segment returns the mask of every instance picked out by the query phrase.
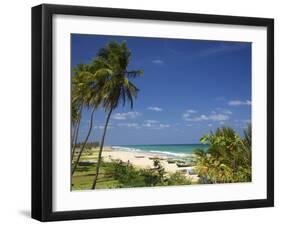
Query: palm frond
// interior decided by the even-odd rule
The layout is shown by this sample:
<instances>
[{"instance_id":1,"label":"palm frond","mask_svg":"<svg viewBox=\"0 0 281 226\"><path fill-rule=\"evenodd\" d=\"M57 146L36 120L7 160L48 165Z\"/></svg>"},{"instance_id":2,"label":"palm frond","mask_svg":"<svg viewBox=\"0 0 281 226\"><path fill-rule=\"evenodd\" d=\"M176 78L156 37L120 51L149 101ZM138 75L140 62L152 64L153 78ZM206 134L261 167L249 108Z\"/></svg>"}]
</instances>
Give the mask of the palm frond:
<instances>
[{"instance_id":1,"label":"palm frond","mask_svg":"<svg viewBox=\"0 0 281 226\"><path fill-rule=\"evenodd\" d=\"M135 78L143 75L144 74L143 70L133 70L131 71L127 71L126 73L127 77L131 78Z\"/></svg>"}]
</instances>

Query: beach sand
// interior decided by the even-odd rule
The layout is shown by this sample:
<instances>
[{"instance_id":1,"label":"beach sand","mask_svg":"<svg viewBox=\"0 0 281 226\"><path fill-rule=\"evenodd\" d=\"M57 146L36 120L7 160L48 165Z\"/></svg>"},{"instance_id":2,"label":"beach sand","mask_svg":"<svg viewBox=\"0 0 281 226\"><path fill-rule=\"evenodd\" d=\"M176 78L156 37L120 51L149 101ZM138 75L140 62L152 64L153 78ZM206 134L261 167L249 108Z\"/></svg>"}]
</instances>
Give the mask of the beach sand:
<instances>
[{"instance_id":1,"label":"beach sand","mask_svg":"<svg viewBox=\"0 0 281 226\"><path fill-rule=\"evenodd\" d=\"M198 176L196 175L189 175L187 171L188 169L192 169L195 167L178 167L175 163L169 164L166 160L170 157L168 156L151 153L139 152L134 152L115 149L113 149L110 147L105 147L104 152L103 150L102 156L104 161L121 160L125 162L129 162L133 165L138 168L152 168L153 166L153 160L148 158L158 157L161 164L164 168L166 172L170 173L174 173L178 171L186 171L185 175L194 181L198 180Z\"/></svg>"}]
</instances>

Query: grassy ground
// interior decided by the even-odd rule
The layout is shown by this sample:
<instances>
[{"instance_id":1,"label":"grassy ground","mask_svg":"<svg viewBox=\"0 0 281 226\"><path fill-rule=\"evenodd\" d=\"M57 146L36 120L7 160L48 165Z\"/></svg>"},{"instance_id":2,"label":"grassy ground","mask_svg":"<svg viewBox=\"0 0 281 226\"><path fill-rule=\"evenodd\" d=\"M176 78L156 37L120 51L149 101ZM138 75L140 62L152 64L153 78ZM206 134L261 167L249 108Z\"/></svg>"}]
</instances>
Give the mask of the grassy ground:
<instances>
[{"instance_id":1,"label":"grassy ground","mask_svg":"<svg viewBox=\"0 0 281 226\"><path fill-rule=\"evenodd\" d=\"M174 174L163 173L163 168L145 169L139 169L132 166L127 163L121 163L117 161L107 162L102 161L100 167L98 180L96 185L96 189L107 189L125 187L143 187L156 186L179 185L187 185L197 183L192 181L184 176L178 172ZM95 177L96 165L98 155L98 151L99 150L95 149L90 150L86 150L83 154L80 159L80 163L84 164L78 165L74 174L72 177L72 190L87 190L91 189L93 181ZM75 153L74 160L76 160L78 154Z\"/></svg>"},{"instance_id":2,"label":"grassy ground","mask_svg":"<svg viewBox=\"0 0 281 226\"><path fill-rule=\"evenodd\" d=\"M78 190L91 189L92 183L94 178L96 167L93 165L89 166L78 166L76 171L73 176L72 181L72 189L74 190ZM118 181L114 180L110 175L106 175L105 172L105 168L108 167L104 164L100 167L100 171L97 183L97 189L100 188L113 188L117 186L118 185Z\"/></svg>"},{"instance_id":3,"label":"grassy ground","mask_svg":"<svg viewBox=\"0 0 281 226\"><path fill-rule=\"evenodd\" d=\"M86 166L82 166L78 165L76 170L72 178L72 190L80 190L91 189L92 184L95 174L96 167L95 164L94 164ZM105 174L106 168L109 165L107 164L102 163L100 168L99 175L96 187L97 189L101 188L106 189L113 188L118 186L118 181L116 180L110 175ZM85 151L85 153L81 156L80 161L85 161L90 160L97 161L98 151L97 149L93 149L90 151ZM74 159L78 158L76 154Z\"/></svg>"}]
</instances>

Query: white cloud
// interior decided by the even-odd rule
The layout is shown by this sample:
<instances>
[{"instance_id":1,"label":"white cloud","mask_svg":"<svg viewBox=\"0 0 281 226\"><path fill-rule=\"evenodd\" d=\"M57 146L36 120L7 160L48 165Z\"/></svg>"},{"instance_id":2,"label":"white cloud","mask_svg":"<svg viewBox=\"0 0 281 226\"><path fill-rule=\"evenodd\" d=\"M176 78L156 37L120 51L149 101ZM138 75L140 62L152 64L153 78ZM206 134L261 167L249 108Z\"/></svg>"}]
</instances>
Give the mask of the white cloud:
<instances>
[{"instance_id":1,"label":"white cloud","mask_svg":"<svg viewBox=\"0 0 281 226\"><path fill-rule=\"evenodd\" d=\"M185 121L191 121L196 122L201 121L208 120L208 117L205 115L195 116L189 117L191 116L190 113L184 113L182 116Z\"/></svg>"},{"instance_id":2,"label":"white cloud","mask_svg":"<svg viewBox=\"0 0 281 226\"><path fill-rule=\"evenodd\" d=\"M210 115L209 118L208 116L209 120L216 121L224 121L229 119L229 116L228 115L220 114L212 114L214 115Z\"/></svg>"},{"instance_id":3,"label":"white cloud","mask_svg":"<svg viewBox=\"0 0 281 226\"><path fill-rule=\"evenodd\" d=\"M228 105L233 106L250 105L251 105L251 101L249 100L244 101L238 100L232 100L228 102Z\"/></svg>"},{"instance_id":4,"label":"white cloud","mask_svg":"<svg viewBox=\"0 0 281 226\"><path fill-rule=\"evenodd\" d=\"M149 107L146 109L158 112L163 111L163 109L159 107Z\"/></svg>"},{"instance_id":5,"label":"white cloud","mask_svg":"<svg viewBox=\"0 0 281 226\"><path fill-rule=\"evenodd\" d=\"M141 125L144 127L150 127L154 126L150 123L145 123Z\"/></svg>"},{"instance_id":6,"label":"white cloud","mask_svg":"<svg viewBox=\"0 0 281 226\"><path fill-rule=\"evenodd\" d=\"M192 109L188 109L188 110L185 111L189 113L191 114L196 113L198 112Z\"/></svg>"},{"instance_id":7,"label":"white cloud","mask_svg":"<svg viewBox=\"0 0 281 226\"><path fill-rule=\"evenodd\" d=\"M141 113L137 112L129 112L125 113L116 113L111 117L116 120L120 120L133 119L139 116L141 116Z\"/></svg>"},{"instance_id":8,"label":"white cloud","mask_svg":"<svg viewBox=\"0 0 281 226\"><path fill-rule=\"evenodd\" d=\"M232 111L230 111L230 110L219 107L215 109L217 111L212 111L212 114L219 113L225 114L232 115Z\"/></svg>"},{"instance_id":9,"label":"white cloud","mask_svg":"<svg viewBox=\"0 0 281 226\"><path fill-rule=\"evenodd\" d=\"M104 128L104 126L102 125L98 125L100 126L94 126L94 129L99 129L103 130ZM108 124L107 129L112 129L113 127L109 125Z\"/></svg>"},{"instance_id":10,"label":"white cloud","mask_svg":"<svg viewBox=\"0 0 281 226\"><path fill-rule=\"evenodd\" d=\"M223 110L223 113L226 114L231 115L232 113L232 111L228 110Z\"/></svg>"},{"instance_id":11,"label":"white cloud","mask_svg":"<svg viewBox=\"0 0 281 226\"><path fill-rule=\"evenodd\" d=\"M169 128L171 126L168 124L159 124L159 127L162 128Z\"/></svg>"},{"instance_id":12,"label":"white cloud","mask_svg":"<svg viewBox=\"0 0 281 226\"><path fill-rule=\"evenodd\" d=\"M160 124L156 123L146 123L142 124L142 127L153 129L162 129L171 127L171 126L170 124L166 124L158 123Z\"/></svg>"},{"instance_id":13,"label":"white cloud","mask_svg":"<svg viewBox=\"0 0 281 226\"><path fill-rule=\"evenodd\" d=\"M119 123L118 126L123 127L136 128L140 128L139 124L137 123Z\"/></svg>"},{"instance_id":14,"label":"white cloud","mask_svg":"<svg viewBox=\"0 0 281 226\"><path fill-rule=\"evenodd\" d=\"M247 124L251 123L251 119L246 119L248 120L243 120L241 121Z\"/></svg>"},{"instance_id":15,"label":"white cloud","mask_svg":"<svg viewBox=\"0 0 281 226\"><path fill-rule=\"evenodd\" d=\"M153 62L151 63L158 64L159 65L164 63L164 61L160 59L155 59L151 61Z\"/></svg>"},{"instance_id":16,"label":"white cloud","mask_svg":"<svg viewBox=\"0 0 281 226\"><path fill-rule=\"evenodd\" d=\"M212 124L208 124L208 127L212 127L214 125Z\"/></svg>"},{"instance_id":17,"label":"white cloud","mask_svg":"<svg viewBox=\"0 0 281 226\"><path fill-rule=\"evenodd\" d=\"M183 112L182 117L185 119L189 118L190 114L191 113L184 113Z\"/></svg>"},{"instance_id":18,"label":"white cloud","mask_svg":"<svg viewBox=\"0 0 281 226\"><path fill-rule=\"evenodd\" d=\"M229 119L229 115L223 114L215 114L205 115L203 114L198 116L194 116L187 112L184 112L182 116L185 121L193 122L206 121L224 121Z\"/></svg>"},{"instance_id":19,"label":"white cloud","mask_svg":"<svg viewBox=\"0 0 281 226\"><path fill-rule=\"evenodd\" d=\"M159 121L155 120L145 120L146 123L159 123Z\"/></svg>"}]
</instances>

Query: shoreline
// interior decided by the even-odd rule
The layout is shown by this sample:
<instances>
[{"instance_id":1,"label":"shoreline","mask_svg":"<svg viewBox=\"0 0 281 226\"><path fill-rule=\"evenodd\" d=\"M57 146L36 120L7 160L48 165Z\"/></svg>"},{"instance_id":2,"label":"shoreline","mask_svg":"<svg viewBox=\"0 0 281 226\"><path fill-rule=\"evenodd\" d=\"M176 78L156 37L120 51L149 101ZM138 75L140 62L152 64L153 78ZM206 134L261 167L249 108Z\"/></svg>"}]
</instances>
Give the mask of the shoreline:
<instances>
[{"instance_id":1,"label":"shoreline","mask_svg":"<svg viewBox=\"0 0 281 226\"><path fill-rule=\"evenodd\" d=\"M106 146L109 148L114 150L123 151L133 152L140 153L144 153L160 155L164 157L173 158L187 158L191 156L195 156L193 154L193 150L198 149L198 147L194 147L188 152L187 153L185 149L184 150L175 152L174 151L157 149L162 147L159 147L157 146L164 146L160 144L158 145L159 144L156 145L140 145L124 146L112 145ZM171 148L184 145L193 145L197 146L198 145L202 146L202 144L169 144L171 145L167 145L167 147L172 146ZM142 147L151 147L148 149L142 149Z\"/></svg>"}]
</instances>

